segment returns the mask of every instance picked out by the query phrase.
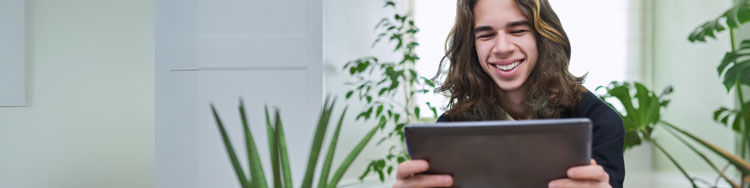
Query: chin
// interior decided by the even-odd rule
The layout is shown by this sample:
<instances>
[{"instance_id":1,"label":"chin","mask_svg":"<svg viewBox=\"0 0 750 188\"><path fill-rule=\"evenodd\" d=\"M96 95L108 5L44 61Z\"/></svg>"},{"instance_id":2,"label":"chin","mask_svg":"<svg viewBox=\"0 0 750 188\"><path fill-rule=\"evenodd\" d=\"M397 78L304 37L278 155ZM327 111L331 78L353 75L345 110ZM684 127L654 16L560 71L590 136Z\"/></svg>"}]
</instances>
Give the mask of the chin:
<instances>
[{"instance_id":1,"label":"chin","mask_svg":"<svg viewBox=\"0 0 750 188\"><path fill-rule=\"evenodd\" d=\"M510 83L507 82L499 83L496 82L496 83L502 91L508 92L509 91L516 91L520 89L522 85L523 84L517 83L514 81Z\"/></svg>"}]
</instances>

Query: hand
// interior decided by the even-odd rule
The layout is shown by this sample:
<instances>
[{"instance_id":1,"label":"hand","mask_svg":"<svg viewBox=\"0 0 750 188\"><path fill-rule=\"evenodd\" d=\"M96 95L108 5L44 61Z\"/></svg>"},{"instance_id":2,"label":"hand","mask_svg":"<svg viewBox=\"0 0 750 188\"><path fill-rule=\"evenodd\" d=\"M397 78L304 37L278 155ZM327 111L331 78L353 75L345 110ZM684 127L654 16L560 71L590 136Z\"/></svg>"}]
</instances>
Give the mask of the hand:
<instances>
[{"instance_id":1,"label":"hand","mask_svg":"<svg viewBox=\"0 0 750 188\"><path fill-rule=\"evenodd\" d=\"M592 159L590 165L582 166L572 167L568 169L567 174L568 178L554 180L549 183L548 188L569 188L573 187L578 188L611 188L611 185L609 183L609 176L605 170Z\"/></svg>"},{"instance_id":2,"label":"hand","mask_svg":"<svg viewBox=\"0 0 750 188\"><path fill-rule=\"evenodd\" d=\"M434 187L449 187L453 185L453 178L449 175L423 175L425 174L415 175L415 174L427 171L429 167L429 163L424 160L410 160L402 162L398 167L397 172L397 181L393 187L396 188L411 188Z\"/></svg>"}]
</instances>

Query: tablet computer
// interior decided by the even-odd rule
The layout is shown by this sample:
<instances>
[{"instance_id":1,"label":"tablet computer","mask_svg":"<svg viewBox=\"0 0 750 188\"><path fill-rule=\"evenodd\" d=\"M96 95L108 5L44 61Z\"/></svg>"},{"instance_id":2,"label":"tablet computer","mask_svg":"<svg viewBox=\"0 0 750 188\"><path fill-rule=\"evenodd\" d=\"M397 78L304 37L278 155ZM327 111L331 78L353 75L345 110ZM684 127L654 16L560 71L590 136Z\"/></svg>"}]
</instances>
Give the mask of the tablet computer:
<instances>
[{"instance_id":1,"label":"tablet computer","mask_svg":"<svg viewBox=\"0 0 750 188\"><path fill-rule=\"evenodd\" d=\"M408 151L412 159L423 159L429 162L430 166L426 174L451 174L454 179L454 187L493 187L516 188L547 187L551 180L567 177L566 173L569 167L589 164L591 157L591 138L592 126L590 120L585 118L564 119L501 121L459 122L420 124L412 124L405 126L404 130Z\"/></svg>"}]
</instances>

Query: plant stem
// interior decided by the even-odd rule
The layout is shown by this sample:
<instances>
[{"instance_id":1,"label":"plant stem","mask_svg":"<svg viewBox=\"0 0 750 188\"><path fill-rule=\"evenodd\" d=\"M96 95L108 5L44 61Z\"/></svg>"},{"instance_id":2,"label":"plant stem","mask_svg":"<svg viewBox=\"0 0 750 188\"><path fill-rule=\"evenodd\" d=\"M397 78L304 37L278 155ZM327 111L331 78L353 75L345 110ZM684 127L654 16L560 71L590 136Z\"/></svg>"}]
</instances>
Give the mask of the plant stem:
<instances>
[{"instance_id":1,"label":"plant stem","mask_svg":"<svg viewBox=\"0 0 750 188\"><path fill-rule=\"evenodd\" d=\"M728 163L722 168L721 173L725 173L727 171L728 167L732 166L731 165L731 163ZM716 186L714 186L715 188L718 184L720 179L721 179L721 175L720 175L716 177L714 181L714 184L712 184Z\"/></svg>"},{"instance_id":2,"label":"plant stem","mask_svg":"<svg viewBox=\"0 0 750 188\"><path fill-rule=\"evenodd\" d=\"M741 114L734 118L743 118L744 122L741 127L743 131L741 136L742 140L741 147L741 156L747 160L747 150L750 145L750 127L748 127L750 118L750 114ZM740 112L746 112L744 105L744 96L740 82L736 82L735 86L739 101L740 107ZM730 27L729 30L730 37L731 49L733 53L737 51L736 47L734 29ZM738 65L737 62L733 62L735 67Z\"/></svg>"},{"instance_id":3,"label":"plant stem","mask_svg":"<svg viewBox=\"0 0 750 188\"><path fill-rule=\"evenodd\" d=\"M742 89L740 82L736 82L736 90L739 98L740 104L740 109L743 109L744 112L744 97ZM729 28L732 51L733 53L737 51L735 41L734 29L730 28ZM735 66L739 64L735 61L736 62L733 62Z\"/></svg>"},{"instance_id":4,"label":"plant stem","mask_svg":"<svg viewBox=\"0 0 750 188\"><path fill-rule=\"evenodd\" d=\"M655 146L672 162L685 177L689 180L692 185L693 188L698 188L694 181L687 173L677 161L673 158L671 154L670 154L655 140L654 139L651 143Z\"/></svg>"},{"instance_id":5,"label":"plant stem","mask_svg":"<svg viewBox=\"0 0 750 188\"><path fill-rule=\"evenodd\" d=\"M746 155L747 153L747 148L749 140L747 134L748 136L748 128L743 126L742 128L741 126L742 131L741 136L741 151L740 156L744 159L748 158L747 157ZM738 118L740 117L735 117Z\"/></svg>"},{"instance_id":6,"label":"plant stem","mask_svg":"<svg viewBox=\"0 0 750 188\"><path fill-rule=\"evenodd\" d=\"M736 50L735 37L734 33L734 29L730 27L729 30L730 37L730 41L732 52L735 52Z\"/></svg>"},{"instance_id":7,"label":"plant stem","mask_svg":"<svg viewBox=\"0 0 750 188\"><path fill-rule=\"evenodd\" d=\"M680 136L673 130L668 128L665 128L665 130L676 138L691 150L702 159L712 168L720 175L720 177L725 179L727 183L731 185L734 188L740 188L740 186L733 182L727 175L722 172L726 170L721 170L704 154ZM710 182L706 184L710 184ZM719 183L714 183L717 184Z\"/></svg>"},{"instance_id":8,"label":"plant stem","mask_svg":"<svg viewBox=\"0 0 750 188\"><path fill-rule=\"evenodd\" d=\"M748 126L750 122L750 114L747 114L744 103L744 98L742 90L742 86L737 81L735 87L737 92L739 103L740 109L740 113L734 118L742 118L741 125L743 131L742 136L743 144L742 142L741 156L746 159L748 158L747 153L748 146L750 146L750 127L748 127Z\"/></svg>"}]
</instances>

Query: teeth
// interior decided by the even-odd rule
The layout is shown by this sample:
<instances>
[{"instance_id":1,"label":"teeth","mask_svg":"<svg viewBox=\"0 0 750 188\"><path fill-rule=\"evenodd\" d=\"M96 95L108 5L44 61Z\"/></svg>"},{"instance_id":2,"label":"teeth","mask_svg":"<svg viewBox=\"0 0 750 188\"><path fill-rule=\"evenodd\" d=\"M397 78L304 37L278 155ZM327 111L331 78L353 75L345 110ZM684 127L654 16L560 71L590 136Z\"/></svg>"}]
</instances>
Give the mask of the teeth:
<instances>
[{"instance_id":1,"label":"teeth","mask_svg":"<svg viewBox=\"0 0 750 188\"><path fill-rule=\"evenodd\" d=\"M517 67L520 63L521 62L516 62L506 65L500 65L496 64L495 66L499 69L504 71L508 71L513 69Z\"/></svg>"}]
</instances>

